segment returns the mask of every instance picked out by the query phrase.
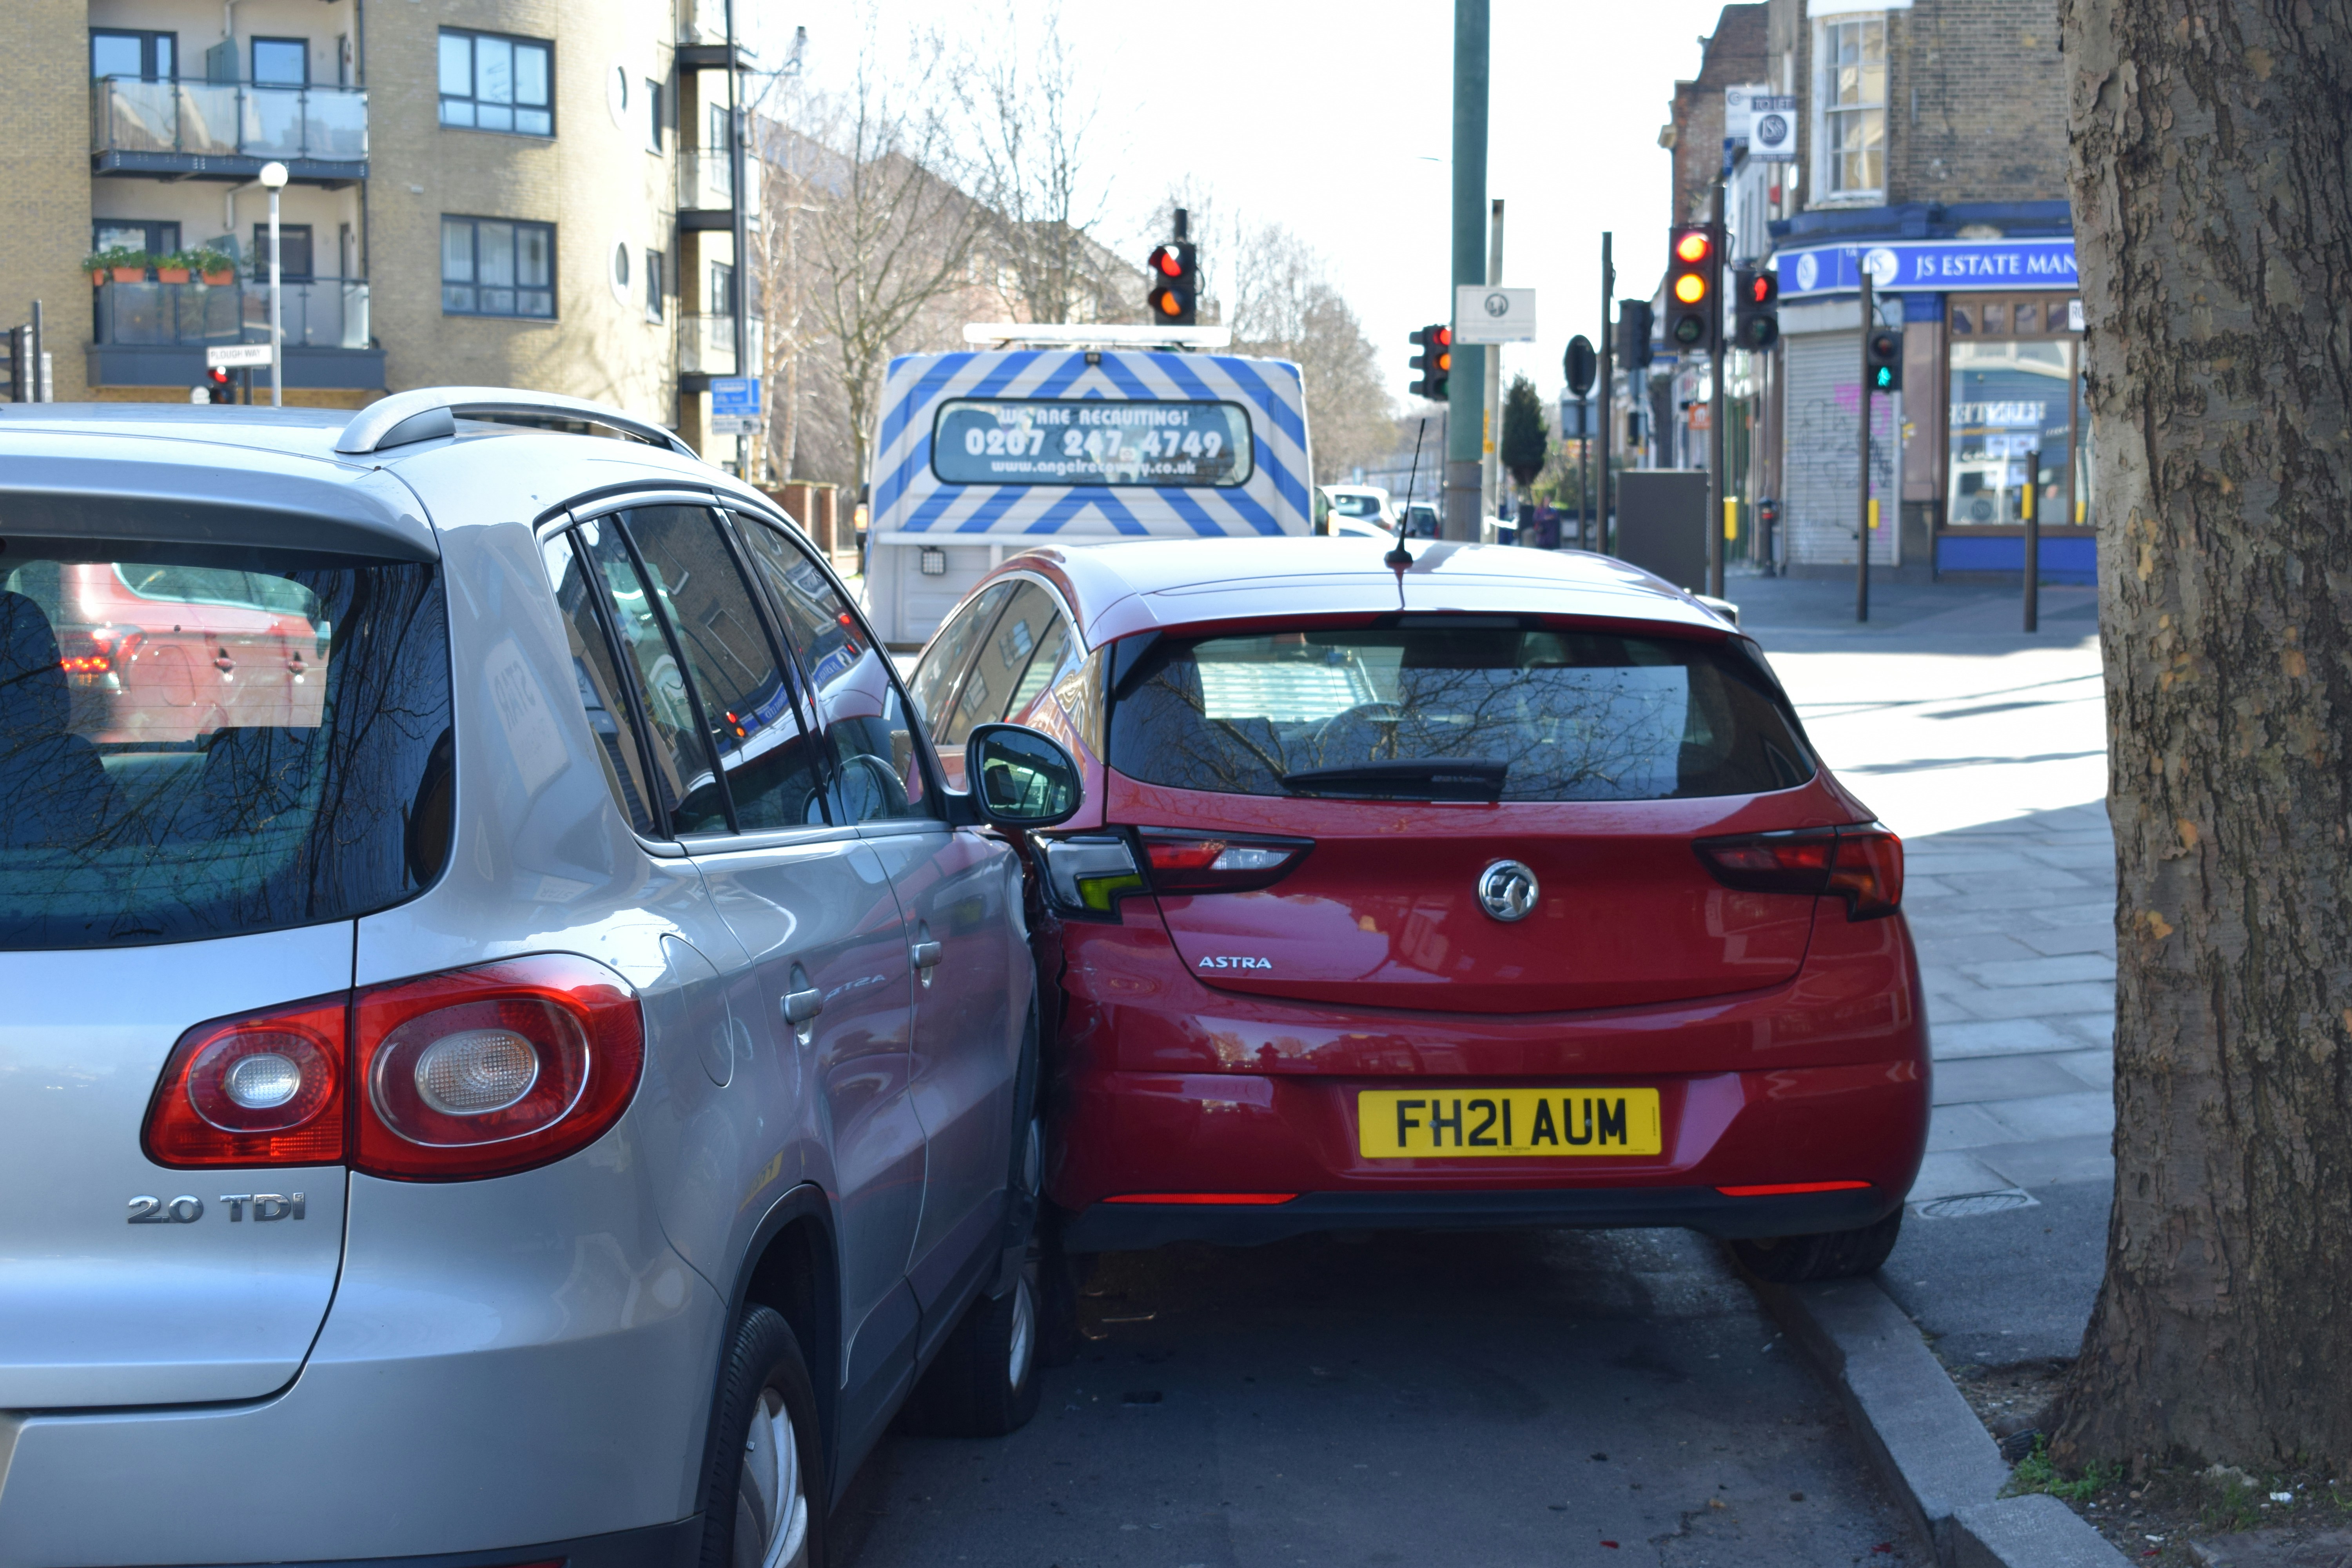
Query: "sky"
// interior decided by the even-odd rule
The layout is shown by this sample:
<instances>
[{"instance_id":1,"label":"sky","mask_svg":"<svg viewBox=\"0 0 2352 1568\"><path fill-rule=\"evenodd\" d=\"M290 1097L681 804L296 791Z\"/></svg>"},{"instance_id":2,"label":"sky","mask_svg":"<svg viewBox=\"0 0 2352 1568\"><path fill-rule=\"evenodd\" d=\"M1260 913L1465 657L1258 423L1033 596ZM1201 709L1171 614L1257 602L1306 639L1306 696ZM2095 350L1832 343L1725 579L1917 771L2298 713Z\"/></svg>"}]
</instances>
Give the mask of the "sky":
<instances>
[{"instance_id":1,"label":"sky","mask_svg":"<svg viewBox=\"0 0 2352 1568\"><path fill-rule=\"evenodd\" d=\"M1058 25L1100 102L1092 134L1111 187L1105 240L1148 255L1147 219L1172 184L1189 176L1209 188L1227 214L1283 222L1320 251L1362 322L1402 404L1409 379L1410 331L1449 316L1452 5L1448 0L1185 0L1182 5L1064 0ZM1538 289L1538 342L1505 349L1504 374L1528 374L1549 404L1561 391L1563 353L1572 335L1601 338L1600 234L1613 229L1619 297L1647 297L1664 266L1670 155L1657 145L1676 78L1695 75L1721 0L1493 0L1487 196L1506 201L1504 282ZM868 16L880 38L927 26L977 42L1008 13L988 0L737 0L763 61L780 59L795 25L808 27L807 76L819 88L845 80ZM1052 15L1051 0L1012 0L1023 29Z\"/></svg>"}]
</instances>

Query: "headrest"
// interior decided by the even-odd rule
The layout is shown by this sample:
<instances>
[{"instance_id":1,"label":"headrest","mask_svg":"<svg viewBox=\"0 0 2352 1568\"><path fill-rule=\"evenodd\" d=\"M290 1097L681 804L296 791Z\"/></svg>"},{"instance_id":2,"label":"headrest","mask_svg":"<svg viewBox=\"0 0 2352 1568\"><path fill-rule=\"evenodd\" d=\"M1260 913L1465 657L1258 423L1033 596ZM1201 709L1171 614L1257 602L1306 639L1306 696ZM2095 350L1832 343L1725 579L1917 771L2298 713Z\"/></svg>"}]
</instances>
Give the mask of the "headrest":
<instances>
[{"instance_id":1,"label":"headrest","mask_svg":"<svg viewBox=\"0 0 2352 1568\"><path fill-rule=\"evenodd\" d=\"M16 592L0 592L0 748L14 750L28 742L63 733L70 717L70 689L60 662L58 644L48 619L35 601Z\"/></svg>"}]
</instances>

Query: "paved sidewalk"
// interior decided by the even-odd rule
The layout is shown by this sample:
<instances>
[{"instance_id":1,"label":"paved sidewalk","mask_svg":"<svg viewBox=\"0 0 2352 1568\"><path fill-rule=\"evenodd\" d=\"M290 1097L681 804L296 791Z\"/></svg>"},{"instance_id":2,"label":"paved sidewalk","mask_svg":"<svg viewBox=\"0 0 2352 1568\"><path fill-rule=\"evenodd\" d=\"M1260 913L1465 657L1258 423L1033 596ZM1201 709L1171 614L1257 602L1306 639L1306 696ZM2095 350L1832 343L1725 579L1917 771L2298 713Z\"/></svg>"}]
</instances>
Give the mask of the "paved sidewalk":
<instances>
[{"instance_id":1,"label":"paved sidewalk","mask_svg":"<svg viewBox=\"0 0 2352 1568\"><path fill-rule=\"evenodd\" d=\"M1746 626L1763 643L1828 762L1906 841L1906 915L1919 950L1936 1062L1934 1123L1903 1237L1880 1280L1951 1363L1998 1365L2075 1354L2100 1279L2111 1187L2114 850L2103 800L2105 735L2094 601L2088 590L2044 588L2041 634L2021 634L2016 592L1962 584L1906 584L1874 595L1872 624L1853 624L1851 584L1749 579L1729 584Z\"/></svg>"}]
</instances>

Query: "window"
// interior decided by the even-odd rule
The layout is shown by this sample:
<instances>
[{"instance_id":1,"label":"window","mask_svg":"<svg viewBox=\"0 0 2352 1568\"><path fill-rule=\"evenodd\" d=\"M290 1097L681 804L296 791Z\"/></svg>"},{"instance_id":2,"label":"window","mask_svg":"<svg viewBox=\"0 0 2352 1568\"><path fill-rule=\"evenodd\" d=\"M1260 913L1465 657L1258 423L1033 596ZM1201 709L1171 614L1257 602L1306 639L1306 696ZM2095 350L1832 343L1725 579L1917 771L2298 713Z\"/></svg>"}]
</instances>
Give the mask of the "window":
<instances>
[{"instance_id":1,"label":"window","mask_svg":"<svg viewBox=\"0 0 2352 1568\"><path fill-rule=\"evenodd\" d=\"M646 321L660 323L665 318L664 307L666 263L664 253L648 249L644 253L645 269L645 301Z\"/></svg>"},{"instance_id":2,"label":"window","mask_svg":"<svg viewBox=\"0 0 2352 1568\"><path fill-rule=\"evenodd\" d=\"M932 641L916 667L908 685L917 711L936 731L942 710L942 704L994 622L996 615L1015 586L1011 581L1002 581L992 584L956 613Z\"/></svg>"},{"instance_id":3,"label":"window","mask_svg":"<svg viewBox=\"0 0 2352 1568\"><path fill-rule=\"evenodd\" d=\"M764 583L783 621L783 633L813 688L835 773L833 819L838 823L930 819L933 815L920 739L887 655L823 571L793 542L759 520L743 517L738 524L756 572Z\"/></svg>"},{"instance_id":4,"label":"window","mask_svg":"<svg viewBox=\"0 0 2352 1568\"><path fill-rule=\"evenodd\" d=\"M92 78L132 78L147 80L171 80L176 74L176 35L169 32L116 29L91 29L90 37Z\"/></svg>"},{"instance_id":5,"label":"window","mask_svg":"<svg viewBox=\"0 0 2352 1568\"><path fill-rule=\"evenodd\" d=\"M442 592L435 567L221 546L95 541L8 552L0 577L0 950L126 947L343 921L401 902L437 877L446 858L451 695ZM138 630L117 624L143 600L161 601ZM240 679L224 682L215 665L239 667Z\"/></svg>"},{"instance_id":6,"label":"window","mask_svg":"<svg viewBox=\"0 0 2352 1568\"><path fill-rule=\"evenodd\" d=\"M1439 782L1412 769L1492 770L1502 801L1617 801L1744 795L1802 784L1814 769L1768 675L1733 645L1495 625L1415 626L1409 616L1400 627L1290 631L1161 643L1147 655L1112 703L1108 762L1115 770L1143 782L1223 794L1428 799Z\"/></svg>"},{"instance_id":7,"label":"window","mask_svg":"<svg viewBox=\"0 0 2352 1568\"><path fill-rule=\"evenodd\" d=\"M932 724L933 734L941 746L961 747L977 724L1003 721L1040 692L1059 672L1073 649L1066 622L1056 610L1052 594L1034 582L1022 583L982 647L957 698L954 710Z\"/></svg>"},{"instance_id":8,"label":"window","mask_svg":"<svg viewBox=\"0 0 2352 1568\"><path fill-rule=\"evenodd\" d=\"M709 264L709 291L705 307L706 314L732 316L734 310L734 269L731 264L714 262Z\"/></svg>"},{"instance_id":9,"label":"window","mask_svg":"<svg viewBox=\"0 0 2352 1568\"><path fill-rule=\"evenodd\" d=\"M661 83L649 79L645 83L645 98L648 113L646 127L646 150L657 153L664 150L665 139L664 133L665 93Z\"/></svg>"},{"instance_id":10,"label":"window","mask_svg":"<svg viewBox=\"0 0 2352 1568\"><path fill-rule=\"evenodd\" d=\"M312 226L279 224L280 274L283 280L308 280L313 277L314 257ZM270 250L268 224L256 223L251 255L254 278L266 282L269 275Z\"/></svg>"},{"instance_id":11,"label":"window","mask_svg":"<svg viewBox=\"0 0 2352 1568\"><path fill-rule=\"evenodd\" d=\"M1952 527L2022 524L2025 490L2035 489L2037 518L2046 525L2078 521L2089 515L2089 468L2086 455L2071 451L2081 417L2070 385L2074 345L2063 340L1988 342L1955 341L1950 343L1947 524ZM1988 321L1997 310L2005 324L2015 308L2011 301L1970 301L1966 308ZM2074 461L2077 518L2065 515L2069 461ZM2019 302L2039 315L2040 301ZM1954 303L1955 331L1963 306Z\"/></svg>"},{"instance_id":12,"label":"window","mask_svg":"<svg viewBox=\"0 0 2352 1568\"><path fill-rule=\"evenodd\" d=\"M439 34L440 123L446 126L545 137L553 135L551 44L545 41L445 28Z\"/></svg>"},{"instance_id":13,"label":"window","mask_svg":"<svg viewBox=\"0 0 2352 1568\"><path fill-rule=\"evenodd\" d=\"M1818 26L1817 47L1821 76L1820 163L1822 169L1822 195L1827 197L1876 195L1883 190L1887 77L1885 16L1830 20Z\"/></svg>"},{"instance_id":14,"label":"window","mask_svg":"<svg viewBox=\"0 0 2352 1568\"><path fill-rule=\"evenodd\" d=\"M256 37L250 41L251 81L258 85L302 87L309 84L309 48L307 40L298 38Z\"/></svg>"},{"instance_id":15,"label":"window","mask_svg":"<svg viewBox=\"0 0 2352 1568\"><path fill-rule=\"evenodd\" d=\"M557 534L543 544L542 556L566 630L578 689L610 788L636 833L646 837L659 837L663 829L651 812L648 763L640 747L627 697L600 613L593 573L569 534Z\"/></svg>"},{"instance_id":16,"label":"window","mask_svg":"<svg viewBox=\"0 0 2352 1568\"><path fill-rule=\"evenodd\" d=\"M121 247L159 257L168 256L181 249L181 226L178 222L106 218L92 224L93 249L100 251Z\"/></svg>"},{"instance_id":17,"label":"window","mask_svg":"<svg viewBox=\"0 0 2352 1568\"><path fill-rule=\"evenodd\" d=\"M546 224L444 216L442 223L443 308L445 313L551 319L555 315L552 282L553 226Z\"/></svg>"}]
</instances>

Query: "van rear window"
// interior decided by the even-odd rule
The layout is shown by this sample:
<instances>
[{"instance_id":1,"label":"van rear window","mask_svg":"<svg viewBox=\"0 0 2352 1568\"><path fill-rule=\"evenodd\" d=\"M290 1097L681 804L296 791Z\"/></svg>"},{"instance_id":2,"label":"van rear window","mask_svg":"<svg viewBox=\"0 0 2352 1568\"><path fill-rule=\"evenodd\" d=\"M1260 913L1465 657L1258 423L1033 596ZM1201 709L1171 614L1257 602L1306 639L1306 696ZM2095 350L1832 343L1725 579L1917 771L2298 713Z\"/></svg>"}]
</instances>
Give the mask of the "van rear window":
<instances>
[{"instance_id":1,"label":"van rear window","mask_svg":"<svg viewBox=\"0 0 2352 1568\"><path fill-rule=\"evenodd\" d=\"M90 948L181 941L345 920L400 902L434 879L446 857L452 750L447 634L440 585L429 565L325 561L225 548L106 542L89 547L11 538L0 561L0 950Z\"/></svg>"},{"instance_id":2,"label":"van rear window","mask_svg":"<svg viewBox=\"0 0 2352 1568\"><path fill-rule=\"evenodd\" d=\"M1162 643L1121 682L1110 712L1109 764L1129 777L1165 786L1231 794L1364 799L1492 799L1508 801L1624 801L1760 793L1796 786L1815 769L1766 673L1733 647L1706 642L1496 625L1422 624L1408 620L1384 627L1295 631Z\"/></svg>"}]
</instances>

